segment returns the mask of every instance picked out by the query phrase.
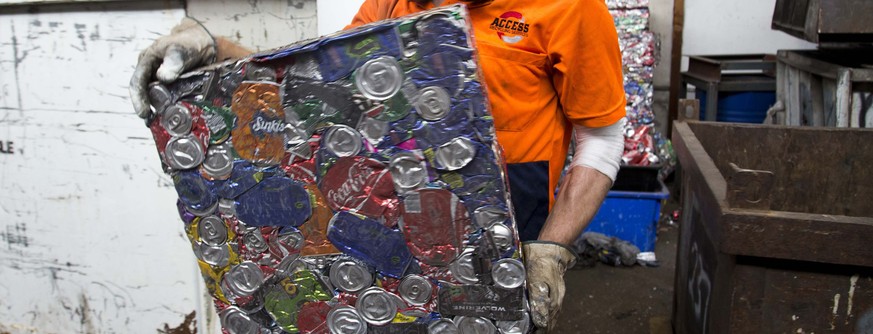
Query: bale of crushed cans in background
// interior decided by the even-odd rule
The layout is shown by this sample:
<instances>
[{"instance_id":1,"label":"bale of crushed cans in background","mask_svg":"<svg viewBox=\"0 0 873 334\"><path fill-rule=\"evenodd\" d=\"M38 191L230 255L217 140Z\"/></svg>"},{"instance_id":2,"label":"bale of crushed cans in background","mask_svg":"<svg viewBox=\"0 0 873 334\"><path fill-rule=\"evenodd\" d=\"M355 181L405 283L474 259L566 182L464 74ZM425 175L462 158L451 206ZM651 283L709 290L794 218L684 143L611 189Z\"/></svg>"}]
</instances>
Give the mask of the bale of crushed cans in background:
<instances>
[{"instance_id":1,"label":"bale of crushed cans in background","mask_svg":"<svg viewBox=\"0 0 873 334\"><path fill-rule=\"evenodd\" d=\"M509 199L506 175L473 49L466 11L462 6L451 6L404 18L377 23L196 71L169 85L153 84L149 92L156 115L149 123L165 170L173 179L178 195L178 210L225 333L527 333L530 328L519 242Z\"/></svg>"},{"instance_id":2,"label":"bale of crushed cans in background","mask_svg":"<svg viewBox=\"0 0 873 334\"><path fill-rule=\"evenodd\" d=\"M624 84L627 102L626 106L628 121L625 131L625 149L621 164L641 166L663 166L667 175L675 162L670 141L655 130L655 117L653 107L653 82L654 68L658 60L657 53L658 41L654 33L649 30L649 0L605 0L612 16L619 36L619 45L621 50L624 76Z\"/></svg>"}]
</instances>

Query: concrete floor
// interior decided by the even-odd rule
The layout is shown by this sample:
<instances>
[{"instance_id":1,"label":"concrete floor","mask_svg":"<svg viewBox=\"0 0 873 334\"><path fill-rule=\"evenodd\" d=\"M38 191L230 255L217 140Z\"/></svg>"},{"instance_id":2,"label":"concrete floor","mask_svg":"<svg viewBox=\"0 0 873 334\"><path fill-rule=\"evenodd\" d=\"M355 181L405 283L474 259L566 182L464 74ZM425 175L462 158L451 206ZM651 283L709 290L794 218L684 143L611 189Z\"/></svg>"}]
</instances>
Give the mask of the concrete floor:
<instances>
[{"instance_id":1,"label":"concrete floor","mask_svg":"<svg viewBox=\"0 0 873 334\"><path fill-rule=\"evenodd\" d=\"M655 251L660 267L614 267L600 263L592 267L582 268L578 267L568 270L565 276L567 291L557 328L553 333L600 333L633 334L640 333L663 334L672 333L670 321L672 312L674 275L678 236L678 225L668 225L663 219L659 227ZM678 206L672 197L662 207L662 217L665 217Z\"/></svg>"}]
</instances>

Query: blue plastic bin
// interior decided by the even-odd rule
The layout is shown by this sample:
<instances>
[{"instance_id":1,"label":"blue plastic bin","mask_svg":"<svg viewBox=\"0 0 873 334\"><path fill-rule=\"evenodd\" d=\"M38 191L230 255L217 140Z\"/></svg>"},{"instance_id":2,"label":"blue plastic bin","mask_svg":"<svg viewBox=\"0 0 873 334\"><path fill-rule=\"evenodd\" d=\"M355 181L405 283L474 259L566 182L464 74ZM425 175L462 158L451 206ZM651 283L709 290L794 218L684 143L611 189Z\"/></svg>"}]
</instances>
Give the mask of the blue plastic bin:
<instances>
[{"instance_id":1,"label":"blue plastic bin","mask_svg":"<svg viewBox=\"0 0 873 334\"><path fill-rule=\"evenodd\" d=\"M718 96L716 121L721 122L731 122L761 124L765 118L767 110L775 103L775 92L747 91L749 92L719 92ZM706 120L706 106L707 92L704 90L696 90L696 98L701 101L700 108L700 120Z\"/></svg>"},{"instance_id":2,"label":"blue plastic bin","mask_svg":"<svg viewBox=\"0 0 873 334\"><path fill-rule=\"evenodd\" d=\"M656 181L660 188L652 192L642 191L609 191L607 197L590 224L584 232L596 232L621 239L630 242L639 248L641 252L653 252L656 243L657 227L660 214L662 201L669 197L669 192L661 181Z\"/></svg>"}]
</instances>

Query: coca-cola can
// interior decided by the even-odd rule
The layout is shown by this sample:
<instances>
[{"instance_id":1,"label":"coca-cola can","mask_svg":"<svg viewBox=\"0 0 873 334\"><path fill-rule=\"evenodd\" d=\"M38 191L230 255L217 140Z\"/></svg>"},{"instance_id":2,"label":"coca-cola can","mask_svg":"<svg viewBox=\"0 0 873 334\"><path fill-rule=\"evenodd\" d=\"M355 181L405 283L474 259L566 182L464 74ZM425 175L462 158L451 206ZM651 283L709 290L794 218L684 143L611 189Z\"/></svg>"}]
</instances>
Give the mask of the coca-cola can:
<instances>
[{"instance_id":1,"label":"coca-cola can","mask_svg":"<svg viewBox=\"0 0 873 334\"><path fill-rule=\"evenodd\" d=\"M227 242L228 232L227 227L223 220L219 216L211 215L200 219L198 226L198 234L203 242L210 246L222 246Z\"/></svg>"},{"instance_id":2,"label":"coca-cola can","mask_svg":"<svg viewBox=\"0 0 873 334\"><path fill-rule=\"evenodd\" d=\"M435 121L444 118L451 108L451 100L449 94L444 88L437 86L430 86L424 88L420 91L415 104L416 109L422 118L429 121Z\"/></svg>"},{"instance_id":3,"label":"coca-cola can","mask_svg":"<svg viewBox=\"0 0 873 334\"><path fill-rule=\"evenodd\" d=\"M367 323L355 308L350 306L343 305L334 308L327 314L327 322L328 328L331 334L363 334L367 333Z\"/></svg>"},{"instance_id":4,"label":"coca-cola can","mask_svg":"<svg viewBox=\"0 0 873 334\"><path fill-rule=\"evenodd\" d=\"M199 166L203 161L205 157L203 145L196 137L189 135L182 137L174 137L170 139L164 151L167 165L173 169L180 170L190 169Z\"/></svg>"},{"instance_id":5,"label":"coca-cola can","mask_svg":"<svg viewBox=\"0 0 873 334\"><path fill-rule=\"evenodd\" d=\"M401 280L397 290L403 300L410 305L424 305L430 301L433 293L433 285L428 279L422 276L411 274L413 275L408 275Z\"/></svg>"},{"instance_id":6,"label":"coca-cola can","mask_svg":"<svg viewBox=\"0 0 873 334\"><path fill-rule=\"evenodd\" d=\"M325 131L323 138L324 142L323 147L338 157L347 157L357 155L362 150L362 136L354 129L345 125L334 125Z\"/></svg>"},{"instance_id":7,"label":"coca-cola can","mask_svg":"<svg viewBox=\"0 0 873 334\"><path fill-rule=\"evenodd\" d=\"M443 318L438 320L431 322L428 327L428 334L459 334L460 332L458 327L452 319Z\"/></svg>"},{"instance_id":8,"label":"coca-cola can","mask_svg":"<svg viewBox=\"0 0 873 334\"><path fill-rule=\"evenodd\" d=\"M457 137L453 139L437 148L435 154L435 159L437 164L437 168L444 170L451 171L457 170L462 168L471 162L475 156L476 152L476 148L471 140L465 137Z\"/></svg>"},{"instance_id":9,"label":"coca-cola can","mask_svg":"<svg viewBox=\"0 0 873 334\"><path fill-rule=\"evenodd\" d=\"M329 274L330 282L337 288L343 291L353 293L363 290L373 284L374 279L373 275L366 266L355 261L349 258L341 258L331 265Z\"/></svg>"},{"instance_id":10,"label":"coca-cola can","mask_svg":"<svg viewBox=\"0 0 873 334\"><path fill-rule=\"evenodd\" d=\"M497 327L489 320L482 317L477 317L459 316L454 319L461 333L468 334L497 334Z\"/></svg>"},{"instance_id":11,"label":"coca-cola can","mask_svg":"<svg viewBox=\"0 0 873 334\"><path fill-rule=\"evenodd\" d=\"M383 325L392 321L395 317L397 313L397 305L394 297L384 289L376 287L371 287L362 291L359 295L355 306L364 320L373 325Z\"/></svg>"},{"instance_id":12,"label":"coca-cola can","mask_svg":"<svg viewBox=\"0 0 873 334\"><path fill-rule=\"evenodd\" d=\"M161 124L171 136L184 136L190 133L192 129L194 120L192 115L192 111L184 104L178 103L164 109L161 119Z\"/></svg>"},{"instance_id":13,"label":"coca-cola can","mask_svg":"<svg viewBox=\"0 0 873 334\"><path fill-rule=\"evenodd\" d=\"M404 76L403 71L398 62L392 57L385 56L369 60L356 70L354 75L356 88L366 97L373 100L382 101L387 100L399 92L404 80Z\"/></svg>"},{"instance_id":14,"label":"coca-cola can","mask_svg":"<svg viewBox=\"0 0 873 334\"><path fill-rule=\"evenodd\" d=\"M520 260L509 258L505 258L497 261L492 267L492 277L495 285L503 288L510 289L521 287L524 283L526 275L524 267Z\"/></svg>"}]
</instances>

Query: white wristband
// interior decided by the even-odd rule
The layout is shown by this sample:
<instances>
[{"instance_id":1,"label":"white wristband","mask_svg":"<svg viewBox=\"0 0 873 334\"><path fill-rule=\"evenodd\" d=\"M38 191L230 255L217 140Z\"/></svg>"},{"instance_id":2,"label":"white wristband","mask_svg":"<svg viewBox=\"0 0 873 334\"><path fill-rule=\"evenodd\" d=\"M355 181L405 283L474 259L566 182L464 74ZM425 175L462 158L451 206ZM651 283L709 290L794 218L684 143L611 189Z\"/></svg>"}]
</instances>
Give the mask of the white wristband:
<instances>
[{"instance_id":1,"label":"white wristband","mask_svg":"<svg viewBox=\"0 0 873 334\"><path fill-rule=\"evenodd\" d=\"M608 177L614 182L619 169L619 165L623 151L624 145L624 139L623 130L627 121L625 117L613 124L599 128L590 128L579 125L574 125L575 152L570 166L585 166L596 170L602 173Z\"/></svg>"}]
</instances>

